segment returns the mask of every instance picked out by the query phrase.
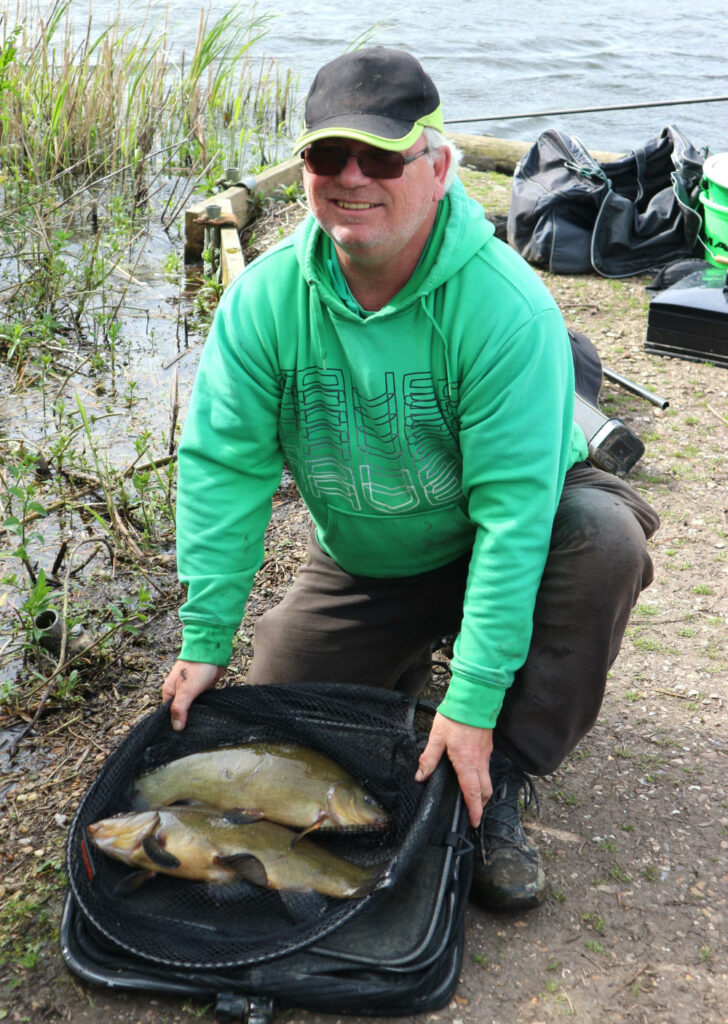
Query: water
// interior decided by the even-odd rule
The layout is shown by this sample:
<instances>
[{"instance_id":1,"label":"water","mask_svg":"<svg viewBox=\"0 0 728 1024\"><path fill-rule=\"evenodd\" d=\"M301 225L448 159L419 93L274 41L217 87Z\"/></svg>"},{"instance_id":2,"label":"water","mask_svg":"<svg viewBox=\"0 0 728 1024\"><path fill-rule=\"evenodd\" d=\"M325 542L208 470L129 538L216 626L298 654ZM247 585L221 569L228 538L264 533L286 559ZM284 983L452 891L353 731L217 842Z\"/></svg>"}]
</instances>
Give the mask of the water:
<instances>
[{"instance_id":1,"label":"water","mask_svg":"<svg viewBox=\"0 0 728 1024\"><path fill-rule=\"evenodd\" d=\"M575 4L566 0L456 0L421 0L385 9L380 1L360 0L353 5L309 0L261 0L255 12L273 16L267 34L252 50L257 57L274 56L298 73L303 95L318 67L363 37L374 43L408 48L419 58L440 89L446 121L511 113L728 95L725 55L728 8L724 0L705 0L694 9L680 0L630 0L604 0L599 4ZM728 151L728 102L475 123L451 123L451 130L533 141L548 126L579 136L589 148L617 152L638 146L667 124L676 122L696 146L709 146L712 152ZM173 54L193 49L201 8L199 0L176 0L168 45ZM159 0L125 0L124 16L141 20L148 7L153 19L161 18L169 5ZM94 24L100 28L114 18L118 0L93 0ZM86 25L89 0L71 0L71 9L80 27ZM229 9L231 4L214 0L208 7L213 20Z\"/></svg>"}]
</instances>

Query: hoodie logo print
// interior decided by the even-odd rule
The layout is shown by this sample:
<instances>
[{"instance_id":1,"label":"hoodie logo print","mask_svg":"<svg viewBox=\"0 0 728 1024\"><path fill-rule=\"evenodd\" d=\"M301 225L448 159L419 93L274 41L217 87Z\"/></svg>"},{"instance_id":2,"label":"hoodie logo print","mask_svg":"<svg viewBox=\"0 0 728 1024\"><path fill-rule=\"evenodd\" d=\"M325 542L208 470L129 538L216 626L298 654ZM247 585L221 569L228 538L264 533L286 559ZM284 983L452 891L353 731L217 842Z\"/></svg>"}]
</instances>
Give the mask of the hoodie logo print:
<instances>
[{"instance_id":1,"label":"hoodie logo print","mask_svg":"<svg viewBox=\"0 0 728 1024\"><path fill-rule=\"evenodd\" d=\"M462 495L460 454L453 438L453 424L445 421L444 414L452 414L452 399L443 380L436 393L430 374L418 372L400 375L399 381L393 372L385 372L382 389L367 396L360 387L348 386L342 370L312 366L302 370L284 372L280 430L281 442L287 462L302 491L320 500L327 496L335 506L357 512L371 510L396 513L456 504Z\"/></svg>"}]
</instances>

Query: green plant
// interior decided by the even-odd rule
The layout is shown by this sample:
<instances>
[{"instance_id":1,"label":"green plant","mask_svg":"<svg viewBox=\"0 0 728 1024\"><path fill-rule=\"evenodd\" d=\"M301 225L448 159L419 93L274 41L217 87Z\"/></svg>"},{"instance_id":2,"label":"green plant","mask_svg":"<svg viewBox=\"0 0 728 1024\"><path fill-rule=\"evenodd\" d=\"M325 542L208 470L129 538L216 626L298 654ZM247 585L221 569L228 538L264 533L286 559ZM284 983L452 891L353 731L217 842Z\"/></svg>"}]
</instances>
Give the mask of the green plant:
<instances>
[{"instance_id":1,"label":"green plant","mask_svg":"<svg viewBox=\"0 0 728 1024\"><path fill-rule=\"evenodd\" d=\"M177 283L181 277L182 269L182 260L179 252L172 250L166 254L163 263L163 267L166 278L171 283Z\"/></svg>"},{"instance_id":2,"label":"green plant","mask_svg":"<svg viewBox=\"0 0 728 1024\"><path fill-rule=\"evenodd\" d=\"M595 931L599 933L603 932L605 923L603 918L595 911L589 911L582 914L582 921L591 927Z\"/></svg>"},{"instance_id":3,"label":"green plant","mask_svg":"<svg viewBox=\"0 0 728 1024\"><path fill-rule=\"evenodd\" d=\"M296 181L289 185L283 188L283 196L287 202L294 202L301 196L303 191L300 183Z\"/></svg>"}]
</instances>

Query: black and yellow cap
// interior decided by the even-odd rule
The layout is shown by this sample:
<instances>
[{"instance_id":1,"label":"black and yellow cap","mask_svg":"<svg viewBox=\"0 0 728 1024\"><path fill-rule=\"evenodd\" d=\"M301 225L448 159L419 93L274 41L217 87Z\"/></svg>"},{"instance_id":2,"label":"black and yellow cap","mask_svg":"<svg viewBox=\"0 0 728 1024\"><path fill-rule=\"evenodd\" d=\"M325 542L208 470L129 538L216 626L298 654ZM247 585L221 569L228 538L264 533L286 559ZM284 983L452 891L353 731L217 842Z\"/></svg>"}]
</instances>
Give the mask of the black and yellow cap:
<instances>
[{"instance_id":1,"label":"black and yellow cap","mask_svg":"<svg viewBox=\"0 0 728 1024\"><path fill-rule=\"evenodd\" d=\"M434 84L415 57L405 51L378 46L347 53L323 66L317 73L307 97L305 107L305 128L294 146L294 152L299 152L311 143L323 138L338 137L356 139L387 150L402 151L410 147L426 126L444 130L440 97Z\"/></svg>"}]
</instances>

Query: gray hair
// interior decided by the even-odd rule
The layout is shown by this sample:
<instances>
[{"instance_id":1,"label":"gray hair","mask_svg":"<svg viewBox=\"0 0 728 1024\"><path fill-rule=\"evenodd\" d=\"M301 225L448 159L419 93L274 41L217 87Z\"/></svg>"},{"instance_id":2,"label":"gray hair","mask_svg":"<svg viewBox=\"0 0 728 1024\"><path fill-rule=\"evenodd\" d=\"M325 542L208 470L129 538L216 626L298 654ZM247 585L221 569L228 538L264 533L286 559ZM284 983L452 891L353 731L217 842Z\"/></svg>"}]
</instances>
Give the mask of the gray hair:
<instances>
[{"instance_id":1,"label":"gray hair","mask_svg":"<svg viewBox=\"0 0 728 1024\"><path fill-rule=\"evenodd\" d=\"M458 167L462 158L462 152L452 141L447 138L438 130L432 127L424 127L423 132L429 150L433 151L442 148L448 149L451 156L450 164L445 181L445 192L449 191L453 181L456 176ZM433 162L432 154L428 154L428 159Z\"/></svg>"}]
</instances>

